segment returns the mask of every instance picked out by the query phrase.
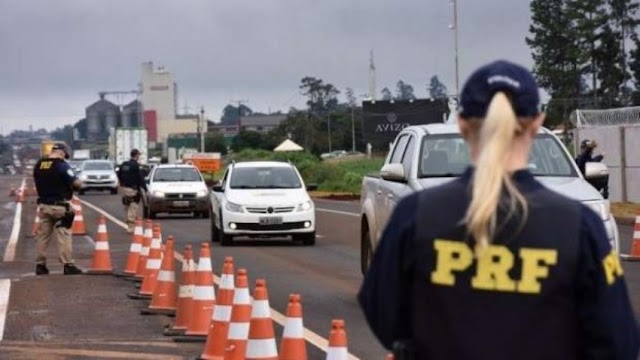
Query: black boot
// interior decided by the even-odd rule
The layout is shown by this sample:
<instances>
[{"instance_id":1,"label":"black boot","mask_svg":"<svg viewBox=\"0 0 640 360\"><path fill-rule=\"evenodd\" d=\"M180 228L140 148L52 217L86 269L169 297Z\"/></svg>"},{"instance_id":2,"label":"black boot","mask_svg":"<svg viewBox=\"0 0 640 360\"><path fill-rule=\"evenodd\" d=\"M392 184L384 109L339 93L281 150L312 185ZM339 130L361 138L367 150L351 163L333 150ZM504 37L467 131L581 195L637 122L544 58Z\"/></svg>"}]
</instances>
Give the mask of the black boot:
<instances>
[{"instance_id":1,"label":"black boot","mask_svg":"<svg viewBox=\"0 0 640 360\"><path fill-rule=\"evenodd\" d=\"M83 274L83 271L75 266L74 264L65 264L64 267L64 275L72 275Z\"/></svg>"},{"instance_id":2,"label":"black boot","mask_svg":"<svg viewBox=\"0 0 640 360\"><path fill-rule=\"evenodd\" d=\"M36 265L36 269L35 271L36 275L48 275L49 273L49 271L45 264L38 264Z\"/></svg>"}]
</instances>

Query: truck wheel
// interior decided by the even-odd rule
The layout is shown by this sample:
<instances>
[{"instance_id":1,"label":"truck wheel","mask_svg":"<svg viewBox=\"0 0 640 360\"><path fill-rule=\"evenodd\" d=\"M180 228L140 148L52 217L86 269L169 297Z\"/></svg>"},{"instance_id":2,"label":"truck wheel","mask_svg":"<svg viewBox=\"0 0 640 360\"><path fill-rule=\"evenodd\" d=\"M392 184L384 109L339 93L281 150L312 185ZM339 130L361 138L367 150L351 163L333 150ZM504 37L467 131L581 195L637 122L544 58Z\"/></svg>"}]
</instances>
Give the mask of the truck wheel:
<instances>
[{"instance_id":1,"label":"truck wheel","mask_svg":"<svg viewBox=\"0 0 640 360\"><path fill-rule=\"evenodd\" d=\"M372 257L372 250L370 236L370 232L368 227L362 229L361 242L361 271L364 276L369 268Z\"/></svg>"}]
</instances>

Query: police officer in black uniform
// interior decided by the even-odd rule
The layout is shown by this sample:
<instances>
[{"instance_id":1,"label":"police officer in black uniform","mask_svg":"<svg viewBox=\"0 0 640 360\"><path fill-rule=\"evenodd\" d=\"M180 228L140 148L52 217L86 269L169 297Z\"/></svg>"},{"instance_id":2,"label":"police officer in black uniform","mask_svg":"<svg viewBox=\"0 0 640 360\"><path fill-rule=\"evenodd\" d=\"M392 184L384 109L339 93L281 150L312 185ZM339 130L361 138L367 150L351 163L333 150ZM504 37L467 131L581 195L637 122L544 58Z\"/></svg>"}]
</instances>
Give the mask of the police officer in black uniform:
<instances>
[{"instance_id":1,"label":"police officer in black uniform","mask_svg":"<svg viewBox=\"0 0 640 360\"><path fill-rule=\"evenodd\" d=\"M118 171L118 176L123 195L123 206L124 204L128 228L128 232L131 233L134 231L135 222L138 215L138 205L142 198L141 190L147 191L147 189L143 173L140 168L138 161L141 154L138 149L133 149L130 153L131 159L120 164Z\"/></svg>"},{"instance_id":2,"label":"police officer in black uniform","mask_svg":"<svg viewBox=\"0 0 640 360\"><path fill-rule=\"evenodd\" d=\"M595 156L592 154L597 146L597 141L586 139L581 142L580 153L576 158L576 163L582 174L586 177L586 163L591 162L600 162L604 159L604 155L602 154ZM609 195L608 186L609 175L607 175L586 179L589 183L602 193L603 197L607 200Z\"/></svg>"},{"instance_id":3,"label":"police officer in black uniform","mask_svg":"<svg viewBox=\"0 0 640 360\"><path fill-rule=\"evenodd\" d=\"M47 275L49 271L46 265L47 245L54 236L57 241L59 259L64 265L64 275L82 274L82 270L75 266L72 254L72 235L70 230L72 226L74 213L70 203L74 189L79 189L81 185L70 166L65 160L69 158L68 150L64 144L54 144L50 154L46 157L39 160L34 167L34 180L38 194L38 203L40 208L41 224L35 237L37 244L36 275Z\"/></svg>"},{"instance_id":4,"label":"police officer in black uniform","mask_svg":"<svg viewBox=\"0 0 640 360\"><path fill-rule=\"evenodd\" d=\"M530 148L544 117L539 111L539 94L535 81L529 72L521 66L505 61L497 61L482 67L472 74L461 92L458 124L462 135L469 145L473 165L457 180L404 197L396 206L381 239L359 294L359 300L371 329L387 349L395 349L398 358L431 359L637 359L640 337L631 307L618 256L608 241L602 220L591 210L582 204L547 189L527 171Z\"/></svg>"}]
</instances>

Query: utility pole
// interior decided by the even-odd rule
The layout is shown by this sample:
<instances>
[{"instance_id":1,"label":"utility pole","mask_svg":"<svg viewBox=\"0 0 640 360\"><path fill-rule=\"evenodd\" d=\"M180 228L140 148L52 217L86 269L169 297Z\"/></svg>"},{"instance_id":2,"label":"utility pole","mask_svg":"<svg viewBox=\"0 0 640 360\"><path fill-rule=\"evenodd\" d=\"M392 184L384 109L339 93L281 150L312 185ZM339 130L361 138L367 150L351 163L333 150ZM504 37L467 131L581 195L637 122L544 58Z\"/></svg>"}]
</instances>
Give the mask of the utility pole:
<instances>
[{"instance_id":1,"label":"utility pole","mask_svg":"<svg viewBox=\"0 0 640 360\"><path fill-rule=\"evenodd\" d=\"M332 147L331 130L331 122L330 113L327 113L328 127L328 138L329 152L332 152Z\"/></svg>"},{"instance_id":2,"label":"utility pole","mask_svg":"<svg viewBox=\"0 0 640 360\"><path fill-rule=\"evenodd\" d=\"M453 24L449 26L454 32L454 51L455 73L455 82L456 96L456 100L459 101L459 71L458 48L458 25L457 4L457 0L451 0L453 8Z\"/></svg>"},{"instance_id":3,"label":"utility pole","mask_svg":"<svg viewBox=\"0 0 640 360\"><path fill-rule=\"evenodd\" d=\"M207 125L206 120L204 115L205 113L204 107L202 105L200 112L200 117L198 123L198 130L200 142L200 152L203 153L205 152L205 148L204 135L207 130ZM201 125L201 121L202 123L202 128Z\"/></svg>"},{"instance_id":4,"label":"utility pole","mask_svg":"<svg viewBox=\"0 0 640 360\"><path fill-rule=\"evenodd\" d=\"M352 152L356 153L355 152L355 124L354 126L355 121L354 112L354 107L352 103L351 105L351 116L352 134Z\"/></svg>"}]
</instances>

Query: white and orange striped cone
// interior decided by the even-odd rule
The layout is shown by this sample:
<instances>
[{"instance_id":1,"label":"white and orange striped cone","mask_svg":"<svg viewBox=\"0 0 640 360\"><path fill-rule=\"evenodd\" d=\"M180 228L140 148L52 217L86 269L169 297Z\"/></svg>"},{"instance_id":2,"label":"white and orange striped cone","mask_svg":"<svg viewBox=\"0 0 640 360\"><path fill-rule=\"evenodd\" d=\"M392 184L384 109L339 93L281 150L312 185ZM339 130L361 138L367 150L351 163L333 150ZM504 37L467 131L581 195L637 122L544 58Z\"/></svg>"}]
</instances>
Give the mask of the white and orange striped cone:
<instances>
[{"instance_id":1,"label":"white and orange striped cone","mask_svg":"<svg viewBox=\"0 0 640 360\"><path fill-rule=\"evenodd\" d=\"M246 360L278 360L278 354L274 331L273 321L271 315L266 280L262 279L257 279L252 306L251 318L249 330L249 336L247 345L246 356Z\"/></svg>"},{"instance_id":2,"label":"white and orange striped cone","mask_svg":"<svg viewBox=\"0 0 640 360\"><path fill-rule=\"evenodd\" d=\"M146 266L145 275L139 290L136 294L128 294L127 297L134 299L143 299L150 300L157 284L157 278L160 270L162 259L162 246L161 229L160 224L153 224L153 236L149 250L149 255L146 261Z\"/></svg>"},{"instance_id":3,"label":"white and orange striped cone","mask_svg":"<svg viewBox=\"0 0 640 360\"><path fill-rule=\"evenodd\" d=\"M236 274L235 283L234 296L228 335L225 351L224 360L244 360L245 358L248 340L252 308L249 290L249 282L246 269L239 269Z\"/></svg>"},{"instance_id":4,"label":"white and orange striped cone","mask_svg":"<svg viewBox=\"0 0 640 360\"><path fill-rule=\"evenodd\" d=\"M193 289L195 282L195 277L196 265L193 259L193 251L191 245L186 245L184 251L181 276L181 281L178 292L177 307L175 315L175 323L166 327L163 332L164 336L172 336L183 335L187 328L189 317L192 311L193 295Z\"/></svg>"},{"instance_id":5,"label":"white and orange striped cone","mask_svg":"<svg viewBox=\"0 0 640 360\"><path fill-rule=\"evenodd\" d=\"M72 235L76 236L85 235L87 234L84 220L83 213L79 200L74 197L72 201L72 206L75 213L74 220L72 224Z\"/></svg>"},{"instance_id":6,"label":"white and orange striped cone","mask_svg":"<svg viewBox=\"0 0 640 360\"><path fill-rule=\"evenodd\" d=\"M153 224L151 220L146 220L143 235L143 241L138 261L137 270L136 274L134 278L138 281L142 281L146 274L146 265L150 250L151 243L153 238Z\"/></svg>"},{"instance_id":7,"label":"white and orange striped cone","mask_svg":"<svg viewBox=\"0 0 640 360\"><path fill-rule=\"evenodd\" d=\"M301 298L299 294L290 294L287 310L287 317L282 336L280 348L280 360L307 360L306 342L304 335L303 315L302 311Z\"/></svg>"},{"instance_id":8,"label":"white and orange striped cone","mask_svg":"<svg viewBox=\"0 0 640 360\"><path fill-rule=\"evenodd\" d=\"M108 238L106 219L104 216L100 216L99 223L95 240L95 248L91 268L86 271L87 274L96 275L113 274Z\"/></svg>"},{"instance_id":9,"label":"white and orange striped cone","mask_svg":"<svg viewBox=\"0 0 640 360\"><path fill-rule=\"evenodd\" d=\"M37 206L35 213L34 223L33 224L32 229L31 236L36 236L40 228L41 219L40 216L40 206Z\"/></svg>"},{"instance_id":10,"label":"white and orange striped cone","mask_svg":"<svg viewBox=\"0 0 640 360\"><path fill-rule=\"evenodd\" d=\"M211 260L211 250L208 242L203 242L201 245L199 261L195 276L195 283L193 288L192 311L189 317L189 323L185 332L186 337L198 337L204 340L207 336L213 310L216 300ZM181 341L178 337L175 341Z\"/></svg>"},{"instance_id":11,"label":"white and orange striped cone","mask_svg":"<svg viewBox=\"0 0 640 360\"><path fill-rule=\"evenodd\" d=\"M210 326L204 350L200 357L201 359L212 360L224 360L226 344L228 336L234 297L234 265L232 256L225 258L215 304Z\"/></svg>"},{"instance_id":12,"label":"white and orange striped cone","mask_svg":"<svg viewBox=\"0 0 640 360\"><path fill-rule=\"evenodd\" d=\"M142 310L141 314L155 314L174 315L177 308L177 291L175 275L175 268L174 251L175 241L173 236L169 236L165 245L161 267L157 278L157 282L149 308Z\"/></svg>"},{"instance_id":13,"label":"white and orange striped cone","mask_svg":"<svg viewBox=\"0 0 640 360\"><path fill-rule=\"evenodd\" d=\"M621 254L621 259L628 261L640 261L640 214L635 217L635 222L633 235L632 242L630 250L630 254Z\"/></svg>"},{"instance_id":14,"label":"white and orange striped cone","mask_svg":"<svg viewBox=\"0 0 640 360\"><path fill-rule=\"evenodd\" d=\"M329 346L327 352L326 360L348 360L349 358L347 340L347 335L345 329L345 322L339 319L337 320L333 319L332 322L332 328L330 332L329 341Z\"/></svg>"},{"instance_id":15,"label":"white and orange striped cone","mask_svg":"<svg viewBox=\"0 0 640 360\"><path fill-rule=\"evenodd\" d=\"M130 247L125 268L121 275L130 277L135 276L137 272L138 264L143 243L143 239L144 233L142 220L138 217L135 222L134 232L132 237L132 241Z\"/></svg>"}]
</instances>

